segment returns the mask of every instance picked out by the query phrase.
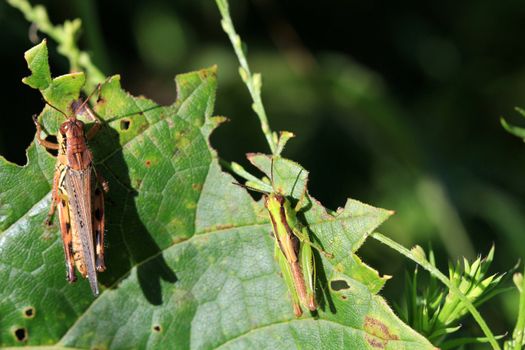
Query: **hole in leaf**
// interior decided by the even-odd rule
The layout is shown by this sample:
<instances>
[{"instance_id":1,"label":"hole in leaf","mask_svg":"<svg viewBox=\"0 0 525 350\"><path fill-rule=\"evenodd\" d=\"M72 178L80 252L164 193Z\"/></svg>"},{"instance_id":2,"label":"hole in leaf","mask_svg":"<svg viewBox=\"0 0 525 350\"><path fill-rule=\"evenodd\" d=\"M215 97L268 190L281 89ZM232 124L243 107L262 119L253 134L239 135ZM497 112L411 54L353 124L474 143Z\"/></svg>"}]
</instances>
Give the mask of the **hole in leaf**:
<instances>
[{"instance_id":1,"label":"hole in leaf","mask_svg":"<svg viewBox=\"0 0 525 350\"><path fill-rule=\"evenodd\" d=\"M120 121L120 129L123 130L128 130L130 128L131 122L131 121L127 119L124 119Z\"/></svg>"},{"instance_id":2,"label":"hole in leaf","mask_svg":"<svg viewBox=\"0 0 525 350\"><path fill-rule=\"evenodd\" d=\"M33 318L35 315L35 311L33 307L26 307L24 310L24 314L26 318Z\"/></svg>"},{"instance_id":3,"label":"hole in leaf","mask_svg":"<svg viewBox=\"0 0 525 350\"><path fill-rule=\"evenodd\" d=\"M24 328L19 328L15 330L14 334L16 338L19 342L25 342L27 339L27 330Z\"/></svg>"},{"instance_id":4,"label":"hole in leaf","mask_svg":"<svg viewBox=\"0 0 525 350\"><path fill-rule=\"evenodd\" d=\"M45 139L45 140L50 142L57 143L58 141L57 142L57 137L54 135L47 135Z\"/></svg>"},{"instance_id":5,"label":"hole in leaf","mask_svg":"<svg viewBox=\"0 0 525 350\"><path fill-rule=\"evenodd\" d=\"M58 142L56 136L54 135L47 135L45 138L45 140L53 143L57 143ZM58 150L51 150L46 148L46 150L47 152L55 157L58 155Z\"/></svg>"},{"instance_id":6,"label":"hole in leaf","mask_svg":"<svg viewBox=\"0 0 525 350\"><path fill-rule=\"evenodd\" d=\"M161 326L160 325L156 325L153 327L153 331L156 332L161 332L162 330Z\"/></svg>"},{"instance_id":7,"label":"hole in leaf","mask_svg":"<svg viewBox=\"0 0 525 350\"><path fill-rule=\"evenodd\" d=\"M333 291L337 291L349 289L350 287L346 280L332 280L330 284Z\"/></svg>"}]
</instances>

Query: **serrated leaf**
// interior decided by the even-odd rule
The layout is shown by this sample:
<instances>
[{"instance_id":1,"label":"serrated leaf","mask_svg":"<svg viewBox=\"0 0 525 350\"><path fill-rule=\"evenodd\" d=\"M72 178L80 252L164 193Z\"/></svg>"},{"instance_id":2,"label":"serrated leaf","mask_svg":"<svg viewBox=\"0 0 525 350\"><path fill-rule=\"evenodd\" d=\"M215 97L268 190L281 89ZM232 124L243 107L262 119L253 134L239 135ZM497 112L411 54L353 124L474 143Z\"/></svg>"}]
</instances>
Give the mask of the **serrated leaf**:
<instances>
[{"instance_id":1,"label":"serrated leaf","mask_svg":"<svg viewBox=\"0 0 525 350\"><path fill-rule=\"evenodd\" d=\"M298 193L303 193L310 204L301 208L301 215L320 244L335 255L333 261L317 256L321 308L317 317L294 318L288 294L273 256L273 241L267 215L261 201L255 202L245 189L233 184L234 178L220 169L216 153L209 145L209 135L224 118L212 118L216 85L215 68L177 76L177 102L164 108L145 98L132 96L121 89L119 76L112 77L103 87L92 108L106 123L91 144L97 169L109 181L110 191L106 199L107 219L107 271L99 275L102 285L101 295L94 300L86 280L70 285L66 284L62 245L57 227L47 230L42 226L49 206L54 158L39 145L32 144L28 150L28 164L22 167L0 160L0 346L48 345L54 348L102 349L144 348L210 349L272 348L431 349L432 345L400 321L377 293L385 280L357 257L355 252L367 237L391 213L349 199L344 208L330 213L306 192L306 177L302 178ZM68 108L81 89L71 74L53 79L42 92L51 104ZM63 116L46 106L40 117L49 133L55 132ZM291 163L296 170L302 167L283 159L274 176L282 178L282 187L297 192L284 175ZM260 156L263 171L269 176L267 156ZM40 64L32 76L45 75L46 64ZM333 288L333 281L344 281L345 288ZM58 94L57 86L65 88Z\"/></svg>"},{"instance_id":2,"label":"serrated leaf","mask_svg":"<svg viewBox=\"0 0 525 350\"><path fill-rule=\"evenodd\" d=\"M26 52L24 56L27 62L29 68L32 72L32 75L23 79L24 83L36 89L44 90L50 85L51 81L51 74L48 62L48 54L46 42L45 40Z\"/></svg>"}]
</instances>

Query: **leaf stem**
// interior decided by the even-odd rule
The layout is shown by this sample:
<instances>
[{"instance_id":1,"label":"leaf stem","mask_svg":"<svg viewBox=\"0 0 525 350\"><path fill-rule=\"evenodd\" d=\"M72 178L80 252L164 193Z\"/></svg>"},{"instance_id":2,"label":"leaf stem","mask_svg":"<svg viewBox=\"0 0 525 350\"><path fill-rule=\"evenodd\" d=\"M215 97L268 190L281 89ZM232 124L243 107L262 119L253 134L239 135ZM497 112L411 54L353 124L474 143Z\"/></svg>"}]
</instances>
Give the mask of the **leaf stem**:
<instances>
[{"instance_id":1,"label":"leaf stem","mask_svg":"<svg viewBox=\"0 0 525 350\"><path fill-rule=\"evenodd\" d=\"M374 232L370 236L400 253L406 257L412 260L424 268L432 275L438 279L454 294L460 299L476 321L486 336L493 349L498 350L502 350L492 332L478 311L463 293L440 271L427 260L423 255L414 253L398 243L378 232Z\"/></svg>"},{"instance_id":2,"label":"leaf stem","mask_svg":"<svg viewBox=\"0 0 525 350\"><path fill-rule=\"evenodd\" d=\"M246 85L249 91L253 101L252 108L257 115L260 121L262 131L273 154L277 154L277 135L271 131L262 100L261 95L261 75L257 73L253 75L248 64L242 42L240 37L236 32L230 16L229 5L227 0L215 0L222 17L221 23L223 29L229 37L240 64L239 71L241 78Z\"/></svg>"}]
</instances>

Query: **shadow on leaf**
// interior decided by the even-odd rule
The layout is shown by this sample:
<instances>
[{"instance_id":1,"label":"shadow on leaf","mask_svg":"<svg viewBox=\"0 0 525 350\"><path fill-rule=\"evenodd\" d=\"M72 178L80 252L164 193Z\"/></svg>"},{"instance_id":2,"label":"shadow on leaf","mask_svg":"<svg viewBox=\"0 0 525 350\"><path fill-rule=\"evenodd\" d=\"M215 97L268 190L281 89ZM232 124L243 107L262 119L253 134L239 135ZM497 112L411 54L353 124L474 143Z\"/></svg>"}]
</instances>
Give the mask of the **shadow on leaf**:
<instances>
[{"instance_id":1,"label":"shadow on leaf","mask_svg":"<svg viewBox=\"0 0 525 350\"><path fill-rule=\"evenodd\" d=\"M135 198L138 194L130 180L129 169L124 158L118 132L106 123L91 144L93 151L97 168L109 182L110 188L106 201L107 219L106 227L107 231L106 240L108 244L107 261L108 271L100 276L104 285L118 289L117 282L125 277L133 267L137 266L137 274L141 289L148 302L154 305L159 305L163 303L161 287L161 280L174 284L178 280L174 272L167 264L158 245L140 218L136 205ZM99 139L104 139L103 148L115 151L110 157L101 163L97 163L97 147ZM110 119L115 120L124 117L120 116ZM140 188L140 182L134 186Z\"/></svg>"}]
</instances>

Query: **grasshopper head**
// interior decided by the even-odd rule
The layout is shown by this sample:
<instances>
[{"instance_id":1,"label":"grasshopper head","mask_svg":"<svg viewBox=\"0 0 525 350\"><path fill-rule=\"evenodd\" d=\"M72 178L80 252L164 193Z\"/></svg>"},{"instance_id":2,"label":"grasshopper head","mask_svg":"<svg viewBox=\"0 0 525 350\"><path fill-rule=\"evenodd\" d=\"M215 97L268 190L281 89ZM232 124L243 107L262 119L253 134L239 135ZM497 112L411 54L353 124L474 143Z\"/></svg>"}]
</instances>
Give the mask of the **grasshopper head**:
<instances>
[{"instance_id":1,"label":"grasshopper head","mask_svg":"<svg viewBox=\"0 0 525 350\"><path fill-rule=\"evenodd\" d=\"M283 195L276 193L271 193L265 196L265 207L270 211L274 210L279 209L283 206L285 202L285 198Z\"/></svg>"},{"instance_id":2,"label":"grasshopper head","mask_svg":"<svg viewBox=\"0 0 525 350\"><path fill-rule=\"evenodd\" d=\"M82 137L84 136L84 123L76 118L77 117L71 116L68 120L61 124L60 129L60 134L67 139L72 139Z\"/></svg>"}]
</instances>

